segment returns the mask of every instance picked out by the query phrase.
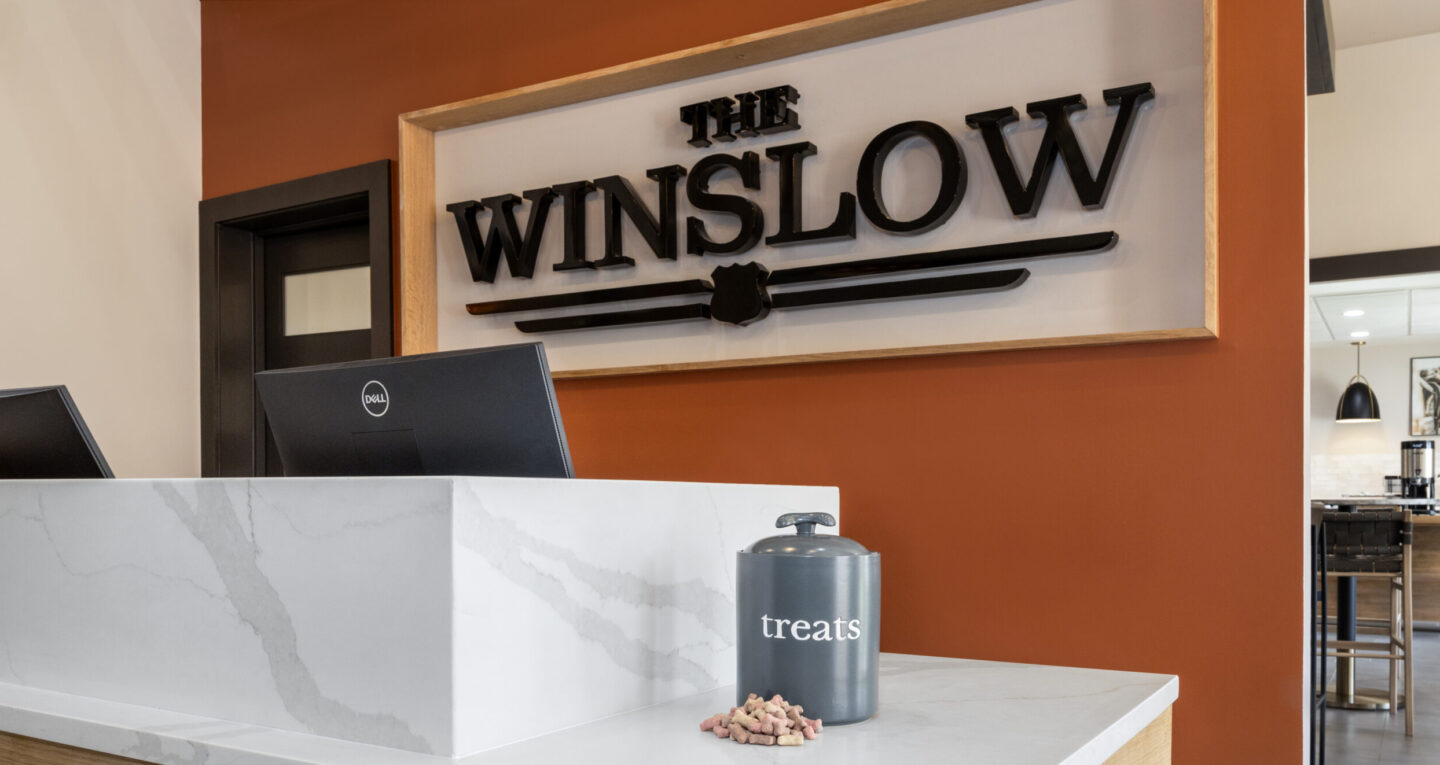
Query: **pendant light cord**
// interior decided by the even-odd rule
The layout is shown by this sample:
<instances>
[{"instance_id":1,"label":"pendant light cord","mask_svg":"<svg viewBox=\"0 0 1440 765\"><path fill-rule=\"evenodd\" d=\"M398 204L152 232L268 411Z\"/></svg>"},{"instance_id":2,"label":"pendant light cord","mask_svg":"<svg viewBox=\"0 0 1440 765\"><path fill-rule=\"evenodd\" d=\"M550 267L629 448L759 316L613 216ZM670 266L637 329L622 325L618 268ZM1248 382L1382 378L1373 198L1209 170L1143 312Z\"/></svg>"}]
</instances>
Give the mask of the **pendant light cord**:
<instances>
[{"instance_id":1,"label":"pendant light cord","mask_svg":"<svg viewBox=\"0 0 1440 765\"><path fill-rule=\"evenodd\" d=\"M1358 380L1364 382L1367 388L1370 387L1368 381L1361 372L1361 347L1366 343L1363 341L1352 341L1352 345L1356 347L1356 374L1350 378L1350 384ZM1370 395L1373 397L1373 390Z\"/></svg>"}]
</instances>

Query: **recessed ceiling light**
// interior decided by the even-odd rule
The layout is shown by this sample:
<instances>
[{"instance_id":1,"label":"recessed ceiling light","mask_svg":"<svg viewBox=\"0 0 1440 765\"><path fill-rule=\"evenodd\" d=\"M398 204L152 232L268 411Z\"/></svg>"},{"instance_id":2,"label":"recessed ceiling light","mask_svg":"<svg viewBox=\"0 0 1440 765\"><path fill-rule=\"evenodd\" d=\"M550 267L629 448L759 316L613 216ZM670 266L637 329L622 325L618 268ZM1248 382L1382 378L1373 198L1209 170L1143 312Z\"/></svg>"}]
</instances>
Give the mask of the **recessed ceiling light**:
<instances>
[{"instance_id":1,"label":"recessed ceiling light","mask_svg":"<svg viewBox=\"0 0 1440 765\"><path fill-rule=\"evenodd\" d=\"M1342 315L1348 318L1352 318L1362 316L1365 314L1365 311L1361 309L1350 309L1344 311Z\"/></svg>"},{"instance_id":2,"label":"recessed ceiling light","mask_svg":"<svg viewBox=\"0 0 1440 765\"><path fill-rule=\"evenodd\" d=\"M1350 336L1353 338L1364 338L1370 335L1369 331L1359 330L1350 332Z\"/></svg>"}]
</instances>

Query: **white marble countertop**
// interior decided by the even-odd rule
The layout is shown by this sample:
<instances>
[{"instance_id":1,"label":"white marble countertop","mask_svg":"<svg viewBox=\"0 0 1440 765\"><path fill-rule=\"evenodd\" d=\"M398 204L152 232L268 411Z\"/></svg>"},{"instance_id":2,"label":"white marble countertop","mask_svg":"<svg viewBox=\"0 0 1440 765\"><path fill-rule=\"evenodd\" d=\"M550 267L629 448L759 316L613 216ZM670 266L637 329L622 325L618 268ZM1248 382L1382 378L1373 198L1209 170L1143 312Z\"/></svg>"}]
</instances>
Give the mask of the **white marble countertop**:
<instances>
[{"instance_id":1,"label":"white marble countertop","mask_svg":"<svg viewBox=\"0 0 1440 765\"><path fill-rule=\"evenodd\" d=\"M994 765L1100 765L1178 699L1179 681L1175 676L888 654L881 661L881 706L876 718L850 726L827 726L819 738L798 748L739 745L698 731L699 721L734 704L734 688L723 688L459 759L394 750L287 731L250 726L0 683L0 730L166 765L504 765L570 762L580 753L593 765L649 763L844 763L961 761Z\"/></svg>"},{"instance_id":2,"label":"white marble countertop","mask_svg":"<svg viewBox=\"0 0 1440 765\"><path fill-rule=\"evenodd\" d=\"M436 477L135 479L111 481L0 481L0 682L66 694L449 758L488 751L646 706L681 699L736 682L735 563L738 549L776 533L776 518L787 513L827 512L844 522L837 488L567 479Z\"/></svg>"}]
</instances>

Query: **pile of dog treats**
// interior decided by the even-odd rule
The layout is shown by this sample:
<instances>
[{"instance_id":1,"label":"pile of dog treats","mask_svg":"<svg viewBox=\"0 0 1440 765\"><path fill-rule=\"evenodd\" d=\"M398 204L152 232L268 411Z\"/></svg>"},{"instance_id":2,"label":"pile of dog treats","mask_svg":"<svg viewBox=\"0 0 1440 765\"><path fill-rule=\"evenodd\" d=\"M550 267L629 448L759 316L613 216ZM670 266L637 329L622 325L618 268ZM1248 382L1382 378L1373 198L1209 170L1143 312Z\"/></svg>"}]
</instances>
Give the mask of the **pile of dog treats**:
<instances>
[{"instance_id":1,"label":"pile of dog treats","mask_svg":"<svg viewBox=\"0 0 1440 765\"><path fill-rule=\"evenodd\" d=\"M799 746L806 740L813 740L821 732L822 720L803 717L803 706L788 704L779 693L767 701L752 692L742 707L732 707L728 713L718 713L700 723L700 730L712 732L718 738L728 738L740 744Z\"/></svg>"}]
</instances>

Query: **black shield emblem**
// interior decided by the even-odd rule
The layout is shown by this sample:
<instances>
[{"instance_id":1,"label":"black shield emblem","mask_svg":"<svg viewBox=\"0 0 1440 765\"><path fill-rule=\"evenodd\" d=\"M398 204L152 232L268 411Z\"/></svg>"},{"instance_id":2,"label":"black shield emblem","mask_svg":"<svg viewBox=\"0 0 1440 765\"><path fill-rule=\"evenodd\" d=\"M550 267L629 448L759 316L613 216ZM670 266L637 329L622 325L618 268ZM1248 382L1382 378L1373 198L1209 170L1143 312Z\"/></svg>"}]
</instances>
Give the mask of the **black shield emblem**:
<instances>
[{"instance_id":1,"label":"black shield emblem","mask_svg":"<svg viewBox=\"0 0 1440 765\"><path fill-rule=\"evenodd\" d=\"M752 262L718 267L712 272L714 291L710 305L711 317L716 320L743 326L764 318L769 313L772 303L765 285L769 275L769 270L759 263Z\"/></svg>"}]
</instances>

